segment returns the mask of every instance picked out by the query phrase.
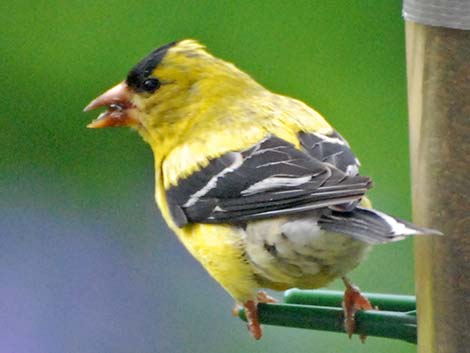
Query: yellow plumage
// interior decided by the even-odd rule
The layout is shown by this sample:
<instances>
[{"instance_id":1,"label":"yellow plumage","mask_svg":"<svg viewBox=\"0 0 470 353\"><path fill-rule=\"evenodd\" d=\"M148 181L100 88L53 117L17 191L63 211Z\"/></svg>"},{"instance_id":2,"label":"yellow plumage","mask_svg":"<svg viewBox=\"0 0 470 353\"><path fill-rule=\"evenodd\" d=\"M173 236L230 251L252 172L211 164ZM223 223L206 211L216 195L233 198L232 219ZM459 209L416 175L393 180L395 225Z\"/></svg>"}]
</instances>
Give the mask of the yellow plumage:
<instances>
[{"instance_id":1,"label":"yellow plumage","mask_svg":"<svg viewBox=\"0 0 470 353\"><path fill-rule=\"evenodd\" d=\"M153 74L163 82L170 82L160 89L158 95L143 98L135 97L137 107L147 114L142 118L143 124L138 130L150 145L157 160L161 161L165 160L161 167L164 171L164 186L175 185L181 177L185 177L207 164L208 159L217 157L228 151L237 150L258 142L268 133L272 133L298 146L296 134L300 131L317 131L325 134L333 130L321 115L303 103L294 99L271 93L233 65L212 56L205 51L202 46L192 40L183 40L175 48L171 48ZM194 56L199 57L194 68ZM243 131L243 133L234 135L234 131Z\"/></svg>"},{"instance_id":2,"label":"yellow plumage","mask_svg":"<svg viewBox=\"0 0 470 353\"><path fill-rule=\"evenodd\" d=\"M206 224L190 225L180 228L175 226L166 206L165 190L208 164L209 159L216 158L229 151L240 150L258 142L268 134L273 134L299 147L298 131L329 133L332 129L322 116L302 102L270 92L232 65L209 55L194 40L186 40L178 44L176 51L171 49L152 74L162 80L175 80L197 92L183 98L180 93L183 88L179 85L168 85L167 91L162 90L161 95L145 100L137 100L136 106L149 113L146 120L151 128L144 127L139 130L153 149L155 160L155 168L157 177L156 199L166 221L189 251L206 269L240 304L254 297L260 285L254 278L251 266L243 259L244 243L237 229L228 225L212 225ZM318 276L318 282L310 281L310 288L322 286L334 279L323 273ZM196 70L192 70L194 54L201 57L200 65ZM271 285L278 289L293 287L288 283ZM240 134L233 133L240 130Z\"/></svg>"},{"instance_id":3,"label":"yellow plumage","mask_svg":"<svg viewBox=\"0 0 470 353\"><path fill-rule=\"evenodd\" d=\"M88 126L95 127L129 125L136 129L151 147L155 158L156 200L165 220L188 250L229 293L237 302L246 306L251 332L258 339L261 334L256 312L256 301L267 299L257 294L259 288L285 289L290 287L317 288L346 273L359 264L371 244L402 239L406 235L419 233L423 230L376 211L360 207L360 201L366 208L371 206L363 196L370 185L370 179L358 175L359 163L350 150L348 144L317 112L300 101L270 92L233 65L211 55L195 40L183 40L157 49L133 68L126 80L93 101L86 109L108 106L108 110Z\"/></svg>"}]
</instances>

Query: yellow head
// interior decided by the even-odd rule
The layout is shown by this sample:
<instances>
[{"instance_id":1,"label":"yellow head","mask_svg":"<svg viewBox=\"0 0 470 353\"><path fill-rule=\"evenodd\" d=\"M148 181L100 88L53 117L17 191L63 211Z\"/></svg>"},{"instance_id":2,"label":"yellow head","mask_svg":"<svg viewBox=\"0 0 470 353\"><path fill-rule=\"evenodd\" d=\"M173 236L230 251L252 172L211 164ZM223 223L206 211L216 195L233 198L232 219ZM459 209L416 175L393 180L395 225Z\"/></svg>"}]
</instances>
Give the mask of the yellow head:
<instances>
[{"instance_id":1,"label":"yellow head","mask_svg":"<svg viewBox=\"0 0 470 353\"><path fill-rule=\"evenodd\" d=\"M187 39L177 42L172 42L153 51L132 69L125 80L109 90L89 104L85 109L86 111L107 105L108 110L90 124L89 127L128 126L133 126L147 139L157 140L164 137L159 134L168 134L170 125L174 133L180 132L188 127L198 118L197 114L203 114L209 110L220 105L222 100L233 101L251 94L262 87L233 65L211 55L196 41Z\"/></svg>"}]
</instances>

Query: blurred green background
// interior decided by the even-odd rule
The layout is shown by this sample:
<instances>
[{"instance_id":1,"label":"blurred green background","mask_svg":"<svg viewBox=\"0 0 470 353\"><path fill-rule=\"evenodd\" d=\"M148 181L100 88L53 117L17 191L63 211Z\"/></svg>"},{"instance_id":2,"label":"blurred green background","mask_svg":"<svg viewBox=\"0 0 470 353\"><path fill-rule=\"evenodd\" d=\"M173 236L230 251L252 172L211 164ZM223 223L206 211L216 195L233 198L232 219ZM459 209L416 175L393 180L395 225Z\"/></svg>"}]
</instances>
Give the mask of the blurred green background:
<instances>
[{"instance_id":1,"label":"blurred green background","mask_svg":"<svg viewBox=\"0 0 470 353\"><path fill-rule=\"evenodd\" d=\"M242 322L231 315L232 300L185 251L164 224L153 201L153 163L150 150L136 134L127 129L88 130L84 127L97 113L82 114L82 108L97 95L124 78L130 68L155 47L176 39L195 38L206 44L211 52L236 64L274 91L299 98L318 109L350 142L363 163L362 173L373 177L376 186L370 193L376 207L403 218L410 218L404 35L400 1L166 1L4 1L0 6L0 108L0 352L28 353L81 352L194 352L414 352L414 345L370 337L363 346L355 336L350 342L346 335L265 326L264 339L254 343ZM411 240L375 248L367 261L350 276L365 291L411 294L414 290ZM337 281L331 288L342 288Z\"/></svg>"}]
</instances>

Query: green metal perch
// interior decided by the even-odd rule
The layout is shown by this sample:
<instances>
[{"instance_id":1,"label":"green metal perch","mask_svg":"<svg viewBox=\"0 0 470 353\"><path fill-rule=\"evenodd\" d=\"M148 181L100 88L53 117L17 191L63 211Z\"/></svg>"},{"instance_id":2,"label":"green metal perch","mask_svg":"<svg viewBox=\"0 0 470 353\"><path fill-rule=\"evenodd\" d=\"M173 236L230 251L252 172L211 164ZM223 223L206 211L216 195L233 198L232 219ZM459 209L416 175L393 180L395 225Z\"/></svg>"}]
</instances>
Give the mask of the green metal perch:
<instances>
[{"instance_id":1,"label":"green metal perch","mask_svg":"<svg viewBox=\"0 0 470 353\"><path fill-rule=\"evenodd\" d=\"M340 332L344 333L343 322L344 318L341 304L344 292L321 290L303 290L293 289L285 292L284 303L268 304L258 304L259 317L261 324L280 326L302 328L327 331ZM415 296L364 293L374 306L378 307L379 311L361 311L356 314L356 333L362 335L399 339L415 344L417 339L416 312ZM240 318L246 321L244 310L240 309L239 314Z\"/></svg>"}]
</instances>

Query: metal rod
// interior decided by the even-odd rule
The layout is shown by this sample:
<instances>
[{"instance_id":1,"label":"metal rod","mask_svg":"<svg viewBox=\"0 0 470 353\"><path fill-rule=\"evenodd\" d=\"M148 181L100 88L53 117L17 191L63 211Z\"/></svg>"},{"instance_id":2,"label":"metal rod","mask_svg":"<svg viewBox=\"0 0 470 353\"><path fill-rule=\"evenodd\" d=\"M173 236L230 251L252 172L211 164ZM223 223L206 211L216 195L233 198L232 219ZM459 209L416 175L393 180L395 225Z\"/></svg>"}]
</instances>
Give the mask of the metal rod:
<instances>
[{"instance_id":1,"label":"metal rod","mask_svg":"<svg viewBox=\"0 0 470 353\"><path fill-rule=\"evenodd\" d=\"M258 308L260 323L268 325L284 326L327 331L340 332L345 335L343 320L343 308L286 304L259 304ZM361 311L356 314L356 333L361 335L370 336L385 337L404 340L412 343L416 343L416 317L402 313L381 311ZM246 321L243 308L239 312L240 318Z\"/></svg>"},{"instance_id":2,"label":"metal rod","mask_svg":"<svg viewBox=\"0 0 470 353\"><path fill-rule=\"evenodd\" d=\"M344 294L345 293L341 291L323 290L308 290L290 289L284 293L284 303L334 307L341 307ZM361 293L371 302L373 306L377 306L379 310L384 311L410 312L416 310L416 300L414 296L408 295L396 295L372 293Z\"/></svg>"}]
</instances>

